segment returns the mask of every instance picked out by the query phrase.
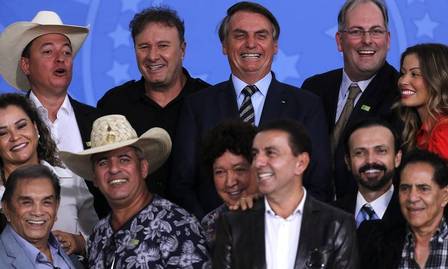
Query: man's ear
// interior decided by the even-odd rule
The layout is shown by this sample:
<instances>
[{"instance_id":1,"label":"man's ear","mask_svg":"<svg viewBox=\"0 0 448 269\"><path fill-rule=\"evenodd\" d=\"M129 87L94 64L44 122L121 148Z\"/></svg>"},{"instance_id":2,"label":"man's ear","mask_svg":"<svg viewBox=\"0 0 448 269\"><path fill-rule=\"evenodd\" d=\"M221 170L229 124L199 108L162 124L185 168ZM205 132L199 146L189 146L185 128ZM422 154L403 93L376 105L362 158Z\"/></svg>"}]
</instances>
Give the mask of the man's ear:
<instances>
[{"instance_id":1,"label":"man's ear","mask_svg":"<svg viewBox=\"0 0 448 269\"><path fill-rule=\"evenodd\" d=\"M10 222L9 213L9 207L8 207L6 202L2 201L4 202L1 202L1 204L3 209L3 213L5 216L8 222Z\"/></svg>"},{"instance_id":2,"label":"man's ear","mask_svg":"<svg viewBox=\"0 0 448 269\"><path fill-rule=\"evenodd\" d=\"M396 152L395 161L395 168L398 168L400 166L402 157L402 151L400 150L398 150L397 154Z\"/></svg>"},{"instance_id":3,"label":"man's ear","mask_svg":"<svg viewBox=\"0 0 448 269\"><path fill-rule=\"evenodd\" d=\"M347 167L348 171L351 171L350 158L349 153L346 153L344 157L344 160Z\"/></svg>"},{"instance_id":4,"label":"man's ear","mask_svg":"<svg viewBox=\"0 0 448 269\"><path fill-rule=\"evenodd\" d=\"M447 207L446 206L448 203L448 186L446 186L442 188L442 202L441 206L443 207Z\"/></svg>"},{"instance_id":5,"label":"man's ear","mask_svg":"<svg viewBox=\"0 0 448 269\"><path fill-rule=\"evenodd\" d=\"M22 71L25 75L29 75L30 74L29 67L29 63L30 59L26 57L21 57L20 62L20 67Z\"/></svg>"},{"instance_id":6,"label":"man's ear","mask_svg":"<svg viewBox=\"0 0 448 269\"><path fill-rule=\"evenodd\" d=\"M147 160L146 159L142 159L141 161L140 159L140 171L143 178L146 178L148 176L149 170L149 164Z\"/></svg>"},{"instance_id":7,"label":"man's ear","mask_svg":"<svg viewBox=\"0 0 448 269\"><path fill-rule=\"evenodd\" d=\"M307 167L309 166L310 160L309 154L307 152L303 152L298 155L298 157L296 165L296 175L303 175Z\"/></svg>"}]
</instances>

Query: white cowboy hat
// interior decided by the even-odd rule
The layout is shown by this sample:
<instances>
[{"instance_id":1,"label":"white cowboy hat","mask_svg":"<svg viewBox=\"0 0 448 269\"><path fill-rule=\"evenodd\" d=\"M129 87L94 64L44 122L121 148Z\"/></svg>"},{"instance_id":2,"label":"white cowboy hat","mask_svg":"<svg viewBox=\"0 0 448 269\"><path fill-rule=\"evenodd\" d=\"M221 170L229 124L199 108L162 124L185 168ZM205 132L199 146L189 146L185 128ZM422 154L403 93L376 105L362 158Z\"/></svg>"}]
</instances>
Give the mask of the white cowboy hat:
<instances>
[{"instance_id":1,"label":"white cowboy hat","mask_svg":"<svg viewBox=\"0 0 448 269\"><path fill-rule=\"evenodd\" d=\"M73 55L79 50L90 30L86 27L71 25L64 25L58 14L52 11L39 11L31 22L23 21L14 23L5 28L0 37L0 73L9 84L17 89L26 90L30 90L30 85L26 75L20 70L20 60L24 49L31 41L40 36L51 33L57 33L64 34L70 41L72 47Z\"/></svg>"},{"instance_id":2,"label":"white cowboy hat","mask_svg":"<svg viewBox=\"0 0 448 269\"><path fill-rule=\"evenodd\" d=\"M87 180L92 180L94 175L91 160L91 156L98 153L105 152L128 146L132 146L138 148L142 151L145 158L149 163L149 175L160 167L167 159L171 151L172 142L169 135L164 129L156 127L147 131L138 138L135 131L125 117L121 115L109 115L98 118L93 124L91 135L91 148L78 153L61 151L59 156L67 167L75 173Z\"/></svg>"}]
</instances>

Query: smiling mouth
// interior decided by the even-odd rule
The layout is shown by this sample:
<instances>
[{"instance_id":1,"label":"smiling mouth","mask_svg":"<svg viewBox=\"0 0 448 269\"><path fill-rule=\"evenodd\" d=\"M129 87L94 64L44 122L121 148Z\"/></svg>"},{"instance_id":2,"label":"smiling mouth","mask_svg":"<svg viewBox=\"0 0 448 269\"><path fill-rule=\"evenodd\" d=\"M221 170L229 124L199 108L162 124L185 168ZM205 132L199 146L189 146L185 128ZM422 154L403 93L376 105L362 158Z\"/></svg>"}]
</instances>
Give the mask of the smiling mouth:
<instances>
[{"instance_id":1,"label":"smiling mouth","mask_svg":"<svg viewBox=\"0 0 448 269\"><path fill-rule=\"evenodd\" d=\"M19 151L24 148L29 144L25 142L22 143L18 143L20 144L14 145L14 146L10 148L10 151L14 152Z\"/></svg>"},{"instance_id":2,"label":"smiling mouth","mask_svg":"<svg viewBox=\"0 0 448 269\"><path fill-rule=\"evenodd\" d=\"M259 53L241 53L240 56L244 59L257 59L261 58L261 54Z\"/></svg>"},{"instance_id":3,"label":"smiling mouth","mask_svg":"<svg viewBox=\"0 0 448 269\"><path fill-rule=\"evenodd\" d=\"M165 66L162 64L145 64L145 68L146 68L151 71L157 71L163 68Z\"/></svg>"},{"instance_id":4,"label":"smiling mouth","mask_svg":"<svg viewBox=\"0 0 448 269\"><path fill-rule=\"evenodd\" d=\"M46 223L46 220L26 220L26 221L30 226L35 227L40 227Z\"/></svg>"},{"instance_id":5,"label":"smiling mouth","mask_svg":"<svg viewBox=\"0 0 448 269\"><path fill-rule=\"evenodd\" d=\"M357 51L360 56L372 56L377 52L374 50L359 50Z\"/></svg>"},{"instance_id":6,"label":"smiling mouth","mask_svg":"<svg viewBox=\"0 0 448 269\"><path fill-rule=\"evenodd\" d=\"M123 184L129 182L127 181L129 180L125 179L119 178L121 179L114 179L108 182L109 184L114 186Z\"/></svg>"},{"instance_id":7,"label":"smiling mouth","mask_svg":"<svg viewBox=\"0 0 448 269\"><path fill-rule=\"evenodd\" d=\"M273 173L271 172L259 172L261 173L257 173L257 178L259 182L260 182L270 179L273 175Z\"/></svg>"},{"instance_id":8,"label":"smiling mouth","mask_svg":"<svg viewBox=\"0 0 448 269\"><path fill-rule=\"evenodd\" d=\"M405 97L412 96L416 94L416 92L411 90L402 90L401 93L402 96Z\"/></svg>"},{"instance_id":9,"label":"smiling mouth","mask_svg":"<svg viewBox=\"0 0 448 269\"><path fill-rule=\"evenodd\" d=\"M57 75L55 76L64 76L66 73L66 69L62 68L57 68L59 69L56 69L54 73Z\"/></svg>"}]
</instances>

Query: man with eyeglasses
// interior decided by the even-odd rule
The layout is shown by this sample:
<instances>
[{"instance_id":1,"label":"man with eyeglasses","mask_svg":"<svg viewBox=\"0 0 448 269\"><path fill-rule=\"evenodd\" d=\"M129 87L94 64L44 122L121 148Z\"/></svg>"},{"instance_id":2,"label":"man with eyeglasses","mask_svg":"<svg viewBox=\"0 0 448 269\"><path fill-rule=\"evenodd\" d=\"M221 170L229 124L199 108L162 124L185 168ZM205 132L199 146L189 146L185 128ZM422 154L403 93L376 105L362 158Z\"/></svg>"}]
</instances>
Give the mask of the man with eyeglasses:
<instances>
[{"instance_id":1,"label":"man with eyeglasses","mask_svg":"<svg viewBox=\"0 0 448 269\"><path fill-rule=\"evenodd\" d=\"M302 88L312 91L322 98L327 118L334 162L335 195L339 198L354 191L356 187L356 182L344 163L345 146L342 142L345 131L358 121L374 116L391 121L394 126L400 126L399 120L394 117L390 107L400 97L396 87L399 74L396 69L386 62L387 53L390 46L390 33L388 27L388 17L387 8L384 2L380 0L347 0L342 7L338 16L338 31L335 36L338 49L343 55L344 64L343 68L312 76L304 81Z\"/></svg>"}]
</instances>

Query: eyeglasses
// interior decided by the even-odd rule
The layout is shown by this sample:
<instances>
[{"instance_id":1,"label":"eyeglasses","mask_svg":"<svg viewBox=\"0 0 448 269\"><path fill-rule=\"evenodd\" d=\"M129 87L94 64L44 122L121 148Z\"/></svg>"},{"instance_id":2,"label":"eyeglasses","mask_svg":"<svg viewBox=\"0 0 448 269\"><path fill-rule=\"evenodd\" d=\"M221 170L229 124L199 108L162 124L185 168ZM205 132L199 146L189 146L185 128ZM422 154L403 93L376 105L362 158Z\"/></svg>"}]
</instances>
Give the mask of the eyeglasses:
<instances>
[{"instance_id":1,"label":"eyeglasses","mask_svg":"<svg viewBox=\"0 0 448 269\"><path fill-rule=\"evenodd\" d=\"M387 31L383 29L372 29L365 31L367 30L359 29L352 29L350 30L344 30L340 31L348 34L350 38L354 38L356 39L364 37L367 33L368 33L371 38L382 38L385 34Z\"/></svg>"}]
</instances>

